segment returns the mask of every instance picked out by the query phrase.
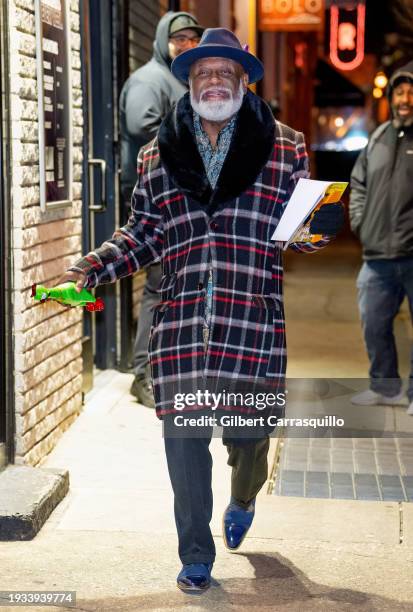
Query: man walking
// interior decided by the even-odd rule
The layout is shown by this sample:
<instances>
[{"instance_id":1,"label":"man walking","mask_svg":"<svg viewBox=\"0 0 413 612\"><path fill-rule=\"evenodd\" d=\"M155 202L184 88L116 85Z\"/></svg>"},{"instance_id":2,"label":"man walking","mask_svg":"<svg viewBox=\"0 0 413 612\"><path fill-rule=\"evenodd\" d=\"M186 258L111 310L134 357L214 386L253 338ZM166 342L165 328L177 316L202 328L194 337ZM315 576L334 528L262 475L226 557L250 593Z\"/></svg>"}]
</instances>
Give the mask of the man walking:
<instances>
[{"instance_id":1,"label":"man walking","mask_svg":"<svg viewBox=\"0 0 413 612\"><path fill-rule=\"evenodd\" d=\"M181 53L197 45L203 30L194 17L190 13L169 11L161 19L157 27L152 59L129 77L123 86L120 97L121 177L121 186L123 201L129 205L136 180L137 155L141 147L154 138L162 120L187 89L170 71L171 61ZM142 298L134 348L134 380L131 387L131 392L139 402L148 407L154 407L152 387L148 370L148 354L147 349L152 316L152 309L159 301L158 291L161 275L161 264L155 264L147 268L147 276Z\"/></svg>"},{"instance_id":2,"label":"man walking","mask_svg":"<svg viewBox=\"0 0 413 612\"><path fill-rule=\"evenodd\" d=\"M308 177L308 160L303 135L274 120L270 108L246 86L263 78L262 62L242 48L234 34L225 28L206 29L199 46L178 56L172 65L172 73L191 87L163 121L157 137L139 151L138 180L132 196L132 213L127 225L116 232L113 238L72 266L62 280L75 280L79 289L114 281L156 261L162 261L161 300L154 312L149 348L157 413L172 434L165 436L165 451L175 499L175 515L182 567L176 582L183 591L202 591L210 586L215 547L210 528L212 505L210 442L213 428L207 425L191 436L191 418L204 411L206 403L198 397L201 389L205 398L210 387L241 379L249 389L258 387L282 388L286 365L286 354L282 284L282 252L270 239L299 177ZM230 502L223 515L223 538L229 550L236 550L245 538L254 518L256 496L267 477L268 428L259 426L247 437L238 439L233 427L224 433L232 473ZM325 206L311 220L310 231L323 237L316 243L292 244L297 251L312 252L327 244L344 222L341 204ZM245 394L236 410L222 393L217 408L227 415L257 416L257 408L247 404ZM179 399L186 397L184 410L175 402L179 392ZM177 426L187 416L188 428Z\"/></svg>"},{"instance_id":3,"label":"man walking","mask_svg":"<svg viewBox=\"0 0 413 612\"><path fill-rule=\"evenodd\" d=\"M358 277L359 306L365 341L370 362L370 389L354 396L351 401L357 405L398 404L406 402L398 369L397 351L393 331L394 320L405 297L409 300L410 311L413 321L413 61L394 73L389 82L388 95L391 107L391 120L381 125L372 135L368 145L361 153L354 167L351 178L350 219L352 228L362 243L364 262ZM408 414L413 415L413 352L412 348L410 381L407 392L409 401Z\"/></svg>"}]
</instances>

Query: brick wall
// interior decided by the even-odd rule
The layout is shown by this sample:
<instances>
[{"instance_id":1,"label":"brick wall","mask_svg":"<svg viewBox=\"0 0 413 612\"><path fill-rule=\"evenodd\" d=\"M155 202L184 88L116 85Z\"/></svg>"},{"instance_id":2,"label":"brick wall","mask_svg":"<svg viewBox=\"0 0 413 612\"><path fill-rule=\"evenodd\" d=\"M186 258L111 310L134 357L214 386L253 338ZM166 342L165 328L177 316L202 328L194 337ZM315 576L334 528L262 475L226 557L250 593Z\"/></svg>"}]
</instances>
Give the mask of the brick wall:
<instances>
[{"instance_id":1,"label":"brick wall","mask_svg":"<svg viewBox=\"0 0 413 612\"><path fill-rule=\"evenodd\" d=\"M12 144L12 233L14 268L13 296L14 312L16 420L16 463L38 464L52 449L61 435L76 418L81 409L81 373L82 369L81 348L81 312L76 309L66 309L54 303L34 305L30 295L30 288L33 282L53 283L81 252L81 172L83 131L78 0L67 0L70 4L71 48L73 103L73 202L71 206L60 210L41 212L39 202L37 94L34 0L9 0L10 42Z\"/></svg>"}]
</instances>

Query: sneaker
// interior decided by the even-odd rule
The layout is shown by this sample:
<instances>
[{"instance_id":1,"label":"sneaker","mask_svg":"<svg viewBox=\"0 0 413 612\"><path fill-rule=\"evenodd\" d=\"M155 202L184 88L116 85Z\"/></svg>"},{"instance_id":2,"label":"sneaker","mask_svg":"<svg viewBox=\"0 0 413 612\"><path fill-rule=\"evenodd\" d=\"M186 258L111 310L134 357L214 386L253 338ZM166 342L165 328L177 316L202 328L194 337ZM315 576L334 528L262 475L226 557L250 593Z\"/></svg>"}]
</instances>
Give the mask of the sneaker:
<instances>
[{"instance_id":1,"label":"sneaker","mask_svg":"<svg viewBox=\"0 0 413 612\"><path fill-rule=\"evenodd\" d=\"M407 407L407 411L406 413L411 416L413 416L413 399L409 404L408 409Z\"/></svg>"},{"instance_id":2,"label":"sneaker","mask_svg":"<svg viewBox=\"0 0 413 612\"><path fill-rule=\"evenodd\" d=\"M351 403L355 405L367 406L374 405L405 405L405 396L403 391L396 395L392 396L385 396L379 393L373 391L369 389L353 396L351 399Z\"/></svg>"},{"instance_id":3,"label":"sneaker","mask_svg":"<svg viewBox=\"0 0 413 612\"><path fill-rule=\"evenodd\" d=\"M136 398L138 402L149 408L155 409L155 405L153 391L152 387L151 380L146 374L136 375L130 389L130 393Z\"/></svg>"}]
</instances>

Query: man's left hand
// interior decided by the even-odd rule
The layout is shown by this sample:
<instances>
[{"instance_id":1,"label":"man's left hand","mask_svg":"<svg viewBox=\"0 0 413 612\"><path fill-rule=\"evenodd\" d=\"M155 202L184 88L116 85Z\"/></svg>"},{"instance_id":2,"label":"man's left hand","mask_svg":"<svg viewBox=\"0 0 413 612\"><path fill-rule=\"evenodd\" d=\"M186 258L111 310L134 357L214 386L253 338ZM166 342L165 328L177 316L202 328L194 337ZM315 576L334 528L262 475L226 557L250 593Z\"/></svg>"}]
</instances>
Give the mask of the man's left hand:
<instances>
[{"instance_id":1,"label":"man's left hand","mask_svg":"<svg viewBox=\"0 0 413 612\"><path fill-rule=\"evenodd\" d=\"M336 204L326 204L316 211L310 223L309 229L311 234L332 235L337 235L343 226L345 221L344 208L343 204L341 202Z\"/></svg>"}]
</instances>

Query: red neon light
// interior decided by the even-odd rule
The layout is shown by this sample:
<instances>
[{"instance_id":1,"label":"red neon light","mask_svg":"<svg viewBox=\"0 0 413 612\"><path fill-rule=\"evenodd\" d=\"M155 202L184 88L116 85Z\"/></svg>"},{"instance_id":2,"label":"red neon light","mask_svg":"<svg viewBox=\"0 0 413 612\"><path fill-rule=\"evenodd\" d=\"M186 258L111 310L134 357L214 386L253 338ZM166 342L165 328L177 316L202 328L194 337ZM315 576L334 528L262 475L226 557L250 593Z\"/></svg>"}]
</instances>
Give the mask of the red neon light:
<instances>
[{"instance_id":1,"label":"red neon light","mask_svg":"<svg viewBox=\"0 0 413 612\"><path fill-rule=\"evenodd\" d=\"M332 5L330 11L330 60L335 67L341 70L352 70L358 67L362 62L364 58L365 17L365 4L357 4L357 50L355 58L349 62L345 62L340 59L338 55L339 14L339 10L338 6Z\"/></svg>"},{"instance_id":2,"label":"red neon light","mask_svg":"<svg viewBox=\"0 0 413 612\"><path fill-rule=\"evenodd\" d=\"M295 43L295 66L300 69L303 69L305 66L305 58L307 49L307 45L305 42Z\"/></svg>"}]
</instances>

